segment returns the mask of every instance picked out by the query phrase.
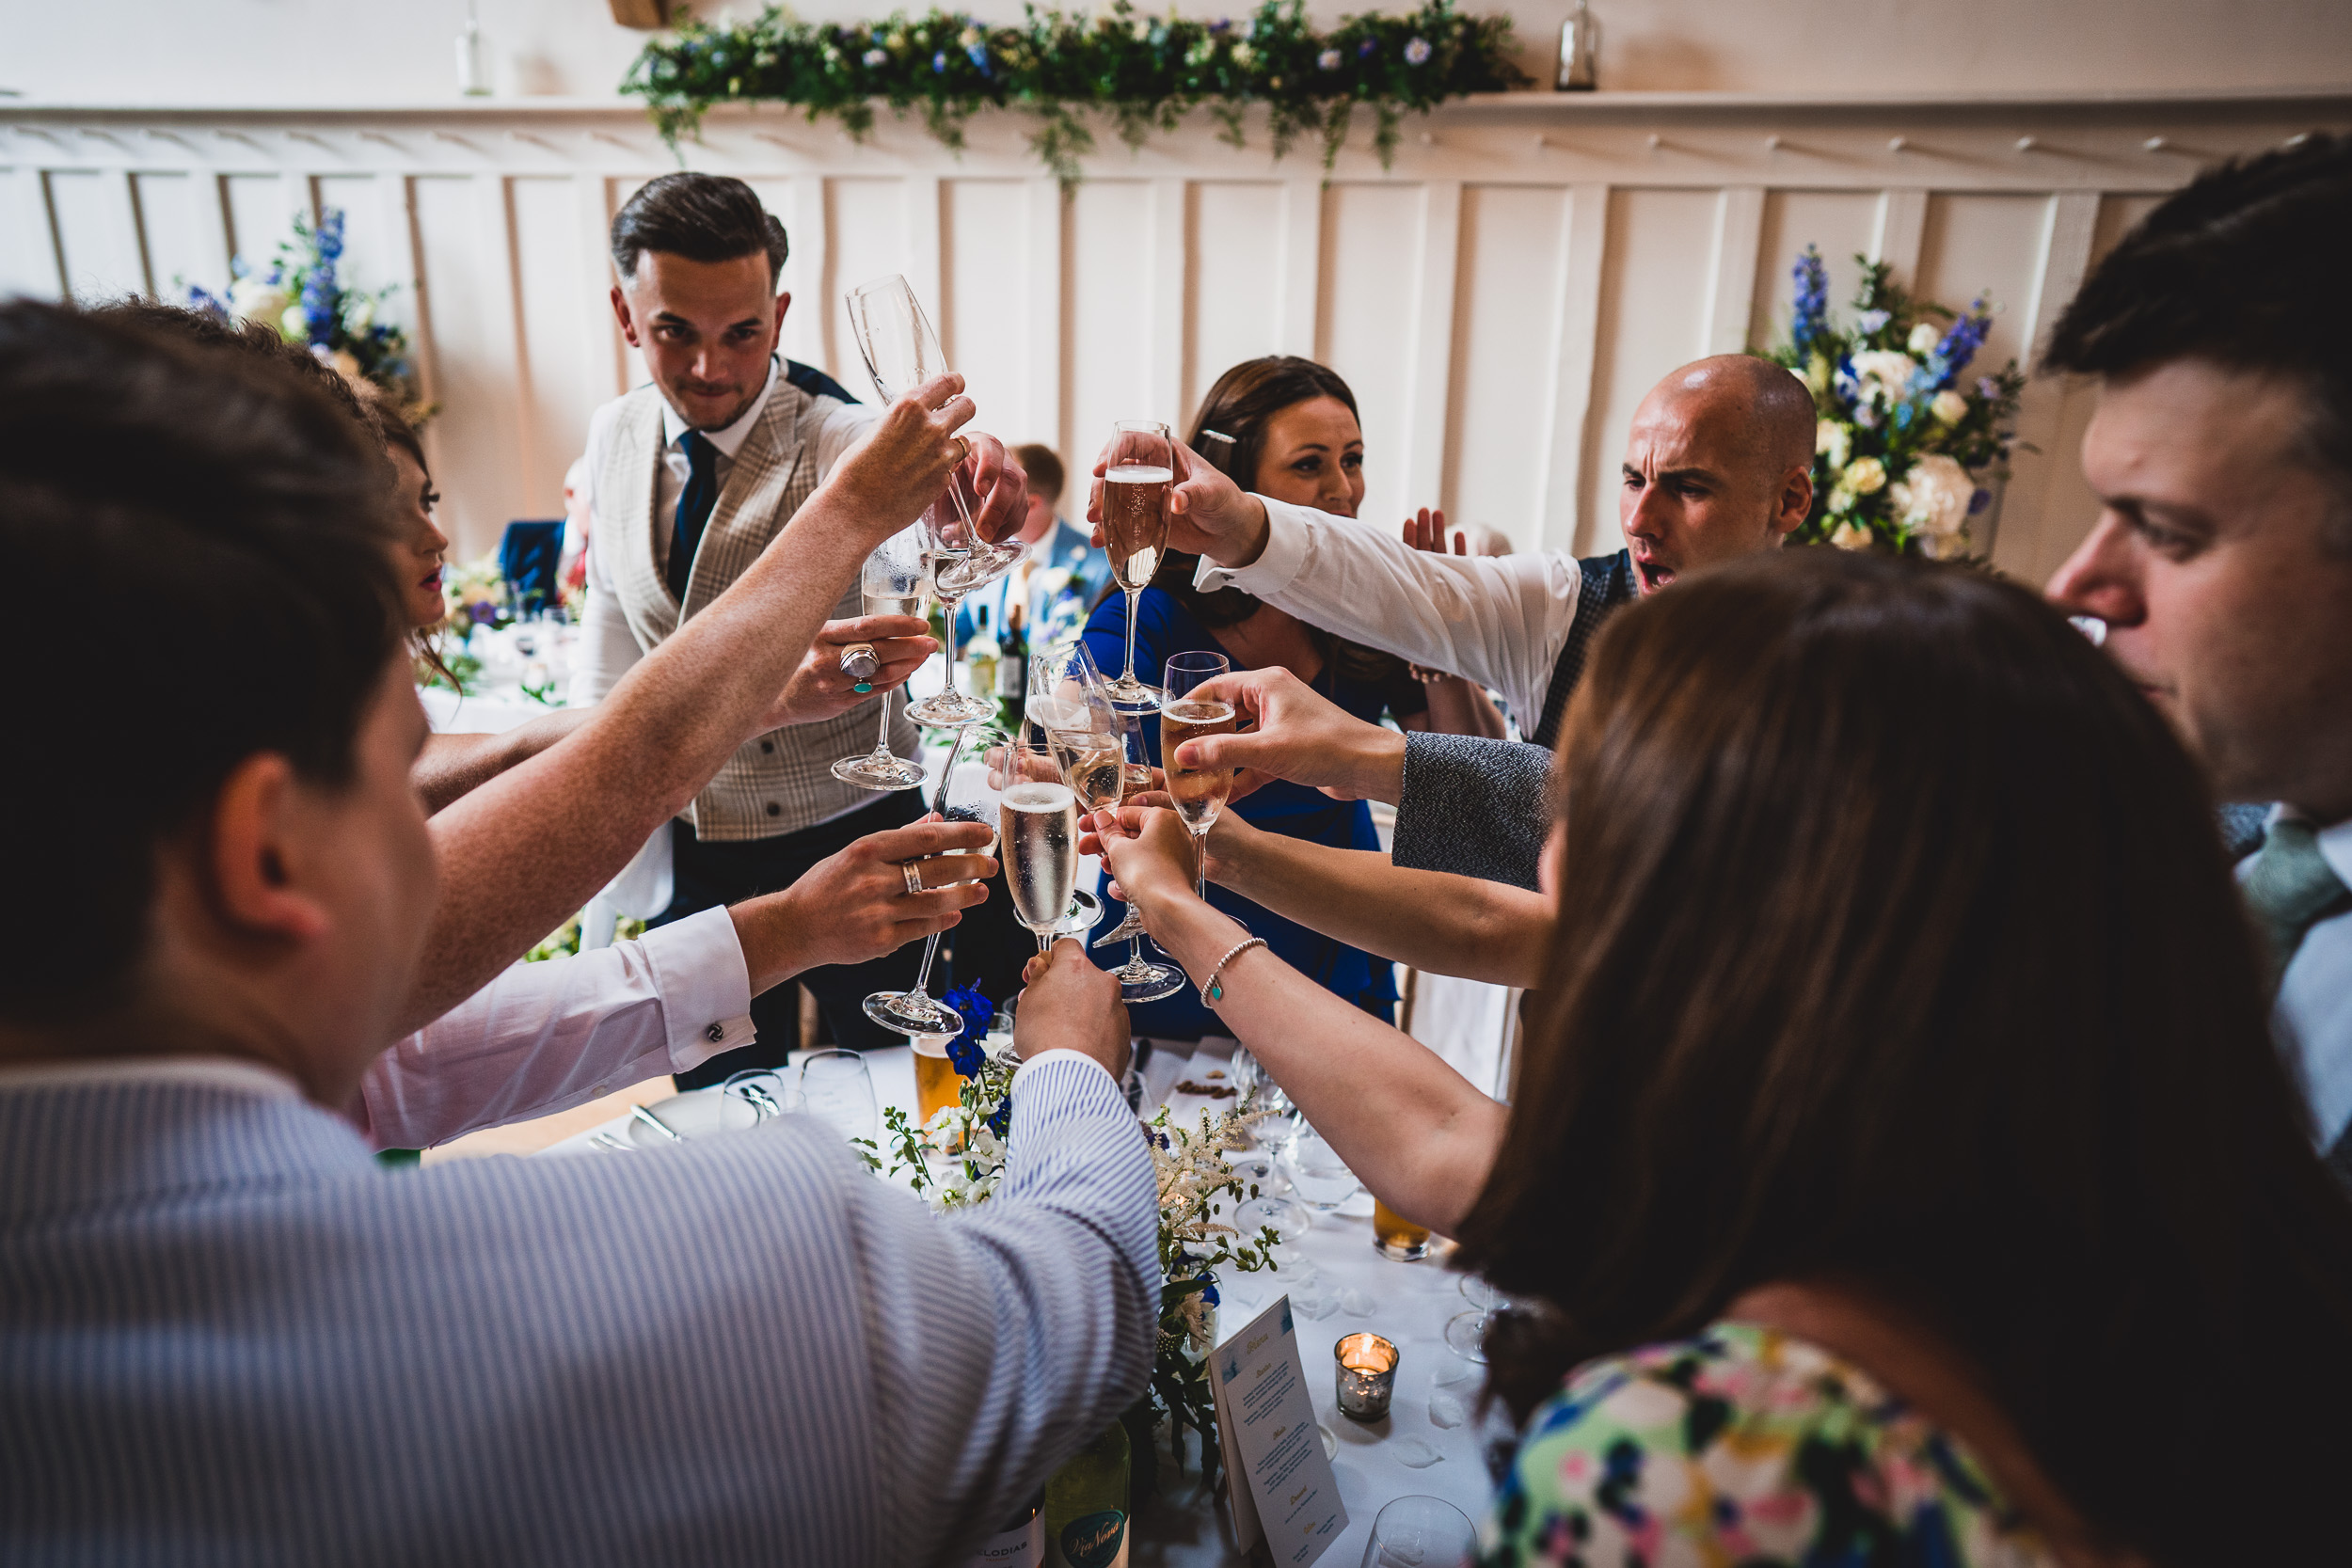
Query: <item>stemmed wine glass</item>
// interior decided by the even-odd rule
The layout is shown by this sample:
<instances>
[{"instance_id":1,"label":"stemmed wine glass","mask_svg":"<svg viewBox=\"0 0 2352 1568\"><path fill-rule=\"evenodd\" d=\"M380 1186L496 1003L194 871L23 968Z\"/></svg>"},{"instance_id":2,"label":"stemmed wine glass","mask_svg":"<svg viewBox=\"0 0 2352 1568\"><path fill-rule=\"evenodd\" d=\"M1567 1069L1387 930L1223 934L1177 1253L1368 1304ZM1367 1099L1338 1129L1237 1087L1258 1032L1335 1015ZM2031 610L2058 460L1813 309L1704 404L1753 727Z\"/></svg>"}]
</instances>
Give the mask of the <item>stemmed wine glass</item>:
<instances>
[{"instance_id":1,"label":"stemmed wine glass","mask_svg":"<svg viewBox=\"0 0 2352 1568\"><path fill-rule=\"evenodd\" d=\"M1111 700L1120 707L1147 709L1158 705L1160 692L1136 678L1135 672L1135 622L1138 596L1151 581L1164 551L1168 529L1168 497L1174 475L1173 439L1167 425L1150 421L1117 421L1105 467L1102 504L1104 539L1114 578L1124 593L1126 612L1125 660L1121 676L1108 684Z\"/></svg>"},{"instance_id":2,"label":"stemmed wine glass","mask_svg":"<svg viewBox=\"0 0 2352 1568\"><path fill-rule=\"evenodd\" d=\"M869 556L861 572L862 607L867 616L890 614L921 617L925 596L924 569L915 533L908 531L887 540ZM880 733L873 752L834 762L831 770L839 780L870 789L895 790L920 786L926 777L920 764L896 756L890 750L890 692L882 693Z\"/></svg>"},{"instance_id":3,"label":"stemmed wine glass","mask_svg":"<svg viewBox=\"0 0 2352 1568\"><path fill-rule=\"evenodd\" d=\"M1483 1342L1495 1312L1506 1304L1507 1298L1478 1274L1466 1274L1461 1276L1460 1292L1471 1305L1471 1309L1455 1315L1448 1321L1444 1337L1449 1347L1470 1361L1483 1365L1487 1361Z\"/></svg>"},{"instance_id":4,"label":"stemmed wine glass","mask_svg":"<svg viewBox=\"0 0 2352 1568\"><path fill-rule=\"evenodd\" d=\"M1098 949L1125 939L1130 944L1129 962L1113 972L1120 984L1123 1002L1133 1005L1164 999L1184 989L1188 982L1182 969L1145 958L1141 946L1147 930L1139 907L1130 900L1125 917L1115 930L1096 939L1090 945ZM1121 714L1120 735L1126 765L1122 796L1149 788L1151 772L1143 742L1142 720L1135 714Z\"/></svg>"},{"instance_id":5,"label":"stemmed wine glass","mask_svg":"<svg viewBox=\"0 0 2352 1568\"><path fill-rule=\"evenodd\" d=\"M1026 725L1006 744L1005 784L1000 798L1000 840L1005 847L1007 878L1016 919L1036 937L1042 955L1057 935L1066 934L1078 863L1077 799L1055 760L1050 740L1033 726Z\"/></svg>"},{"instance_id":6,"label":"stemmed wine glass","mask_svg":"<svg viewBox=\"0 0 2352 1568\"><path fill-rule=\"evenodd\" d=\"M977 761L960 769L958 764L968 749L983 754L988 748L1006 743L1001 732L973 727L959 729L933 800L933 811L947 822L977 822L996 830L996 796L984 764ZM864 1008L868 1017L885 1028L911 1036L961 1033L965 1022L960 1014L929 994L928 986L942 934L934 931L928 940L915 988L903 992L879 991L865 998ZM993 854L998 846L993 841L978 848L951 851L958 854Z\"/></svg>"},{"instance_id":7,"label":"stemmed wine glass","mask_svg":"<svg viewBox=\"0 0 2352 1568\"><path fill-rule=\"evenodd\" d=\"M960 473L949 478L946 505L934 504L922 522L930 590L946 610L948 689L912 705L908 712L919 722L938 727L966 724L993 716L995 706L953 690L956 610L963 596L1012 569L1027 551L1017 539L993 546L980 539ZM852 329L876 388L886 401L948 370L935 335L905 277L894 275L850 291L846 300Z\"/></svg>"},{"instance_id":8,"label":"stemmed wine glass","mask_svg":"<svg viewBox=\"0 0 2352 1568\"><path fill-rule=\"evenodd\" d=\"M1181 767L1176 760L1179 747L1188 740L1236 732L1235 711L1232 703L1190 696L1195 689L1228 673L1231 663L1224 655L1195 652L1176 655L1166 660L1160 711L1162 761L1168 790L1195 844L1197 894L1205 900L1205 840L1232 791L1232 770L1227 768L1202 768Z\"/></svg>"}]
</instances>

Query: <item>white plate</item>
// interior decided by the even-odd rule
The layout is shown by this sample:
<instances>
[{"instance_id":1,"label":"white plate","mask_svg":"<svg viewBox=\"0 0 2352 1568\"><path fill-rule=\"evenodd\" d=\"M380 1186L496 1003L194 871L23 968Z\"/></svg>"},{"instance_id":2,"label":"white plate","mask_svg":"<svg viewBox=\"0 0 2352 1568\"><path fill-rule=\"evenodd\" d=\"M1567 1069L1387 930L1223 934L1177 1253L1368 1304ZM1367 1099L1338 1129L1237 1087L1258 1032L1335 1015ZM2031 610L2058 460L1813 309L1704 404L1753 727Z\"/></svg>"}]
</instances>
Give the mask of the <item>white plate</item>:
<instances>
[{"instance_id":1,"label":"white plate","mask_svg":"<svg viewBox=\"0 0 2352 1568\"><path fill-rule=\"evenodd\" d=\"M755 1124L756 1113L749 1103L712 1089L685 1092L653 1103L646 1108L687 1141L744 1130ZM622 1135L642 1150L670 1146L672 1140L632 1115L625 1125Z\"/></svg>"}]
</instances>

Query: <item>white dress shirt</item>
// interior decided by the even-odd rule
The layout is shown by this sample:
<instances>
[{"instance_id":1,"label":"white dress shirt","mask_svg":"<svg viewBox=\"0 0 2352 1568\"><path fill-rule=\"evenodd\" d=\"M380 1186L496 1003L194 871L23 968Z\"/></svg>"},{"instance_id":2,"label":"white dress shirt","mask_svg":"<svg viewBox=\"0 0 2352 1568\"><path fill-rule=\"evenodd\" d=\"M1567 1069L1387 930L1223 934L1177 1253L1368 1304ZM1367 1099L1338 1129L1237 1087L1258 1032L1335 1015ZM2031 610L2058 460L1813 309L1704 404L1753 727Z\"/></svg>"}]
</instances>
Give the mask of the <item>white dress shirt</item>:
<instances>
[{"instance_id":1,"label":"white dress shirt","mask_svg":"<svg viewBox=\"0 0 2352 1568\"><path fill-rule=\"evenodd\" d=\"M597 505L593 485L605 466L621 400L613 400L592 415L586 446L584 480L591 515L586 592L580 633L574 645L568 704L577 706L597 703L642 656L613 588L613 576L606 556L613 532ZM678 499L691 475L691 462L681 443L689 426L665 399L662 405L663 462L658 471L654 522L656 562L665 562ZM819 425L811 454L820 484L838 460L887 410L874 406L843 404L829 410ZM716 450L715 476L723 491L738 452L780 378L781 365L771 356L769 377L760 392L732 423L702 433Z\"/></svg>"},{"instance_id":2,"label":"white dress shirt","mask_svg":"<svg viewBox=\"0 0 2352 1568\"><path fill-rule=\"evenodd\" d=\"M351 1118L376 1148L426 1148L469 1132L564 1110L651 1077L686 1071L719 1053L753 1042L748 972L732 919L724 908L713 908L627 941L565 958L515 964L457 1007L388 1049L369 1069Z\"/></svg>"},{"instance_id":3,"label":"white dress shirt","mask_svg":"<svg viewBox=\"0 0 2352 1568\"><path fill-rule=\"evenodd\" d=\"M1412 548L1396 534L1366 523L1262 497L1270 530L1262 556L1247 568L1227 569L1202 559L1194 581L1201 591L1236 587L1317 627L1434 669L1462 675L1502 693L1523 728L1532 729L1540 716L1558 657L1577 610L1581 570L1574 557L1556 551L1491 557L1442 555Z\"/></svg>"},{"instance_id":4,"label":"white dress shirt","mask_svg":"<svg viewBox=\"0 0 2352 1568\"><path fill-rule=\"evenodd\" d=\"M2283 973L2271 1018L2272 1032L2290 1062L2297 1064L2322 1152L2330 1148L2352 1124L2352 911L2313 923ZM2352 888L2352 819L2317 831L2316 847L2342 882ZM2241 880L2249 873L2254 857L2249 855L2237 867ZM2274 808L2273 820L2284 810Z\"/></svg>"}]
</instances>

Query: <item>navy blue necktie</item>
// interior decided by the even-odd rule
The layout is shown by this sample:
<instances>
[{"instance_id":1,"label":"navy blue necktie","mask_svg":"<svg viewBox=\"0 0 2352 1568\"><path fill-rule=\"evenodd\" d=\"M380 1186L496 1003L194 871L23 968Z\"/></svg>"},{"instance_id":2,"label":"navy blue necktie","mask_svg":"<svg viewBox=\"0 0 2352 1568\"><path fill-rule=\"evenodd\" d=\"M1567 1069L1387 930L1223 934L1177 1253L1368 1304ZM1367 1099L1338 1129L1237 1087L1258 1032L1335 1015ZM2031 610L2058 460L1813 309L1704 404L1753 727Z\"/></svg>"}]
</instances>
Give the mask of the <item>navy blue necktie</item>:
<instances>
[{"instance_id":1,"label":"navy blue necktie","mask_svg":"<svg viewBox=\"0 0 2352 1568\"><path fill-rule=\"evenodd\" d=\"M698 543L720 492L715 467L717 449L698 431L689 430L680 441L690 462L690 476L679 496L666 569L666 580L675 596L683 604Z\"/></svg>"}]
</instances>

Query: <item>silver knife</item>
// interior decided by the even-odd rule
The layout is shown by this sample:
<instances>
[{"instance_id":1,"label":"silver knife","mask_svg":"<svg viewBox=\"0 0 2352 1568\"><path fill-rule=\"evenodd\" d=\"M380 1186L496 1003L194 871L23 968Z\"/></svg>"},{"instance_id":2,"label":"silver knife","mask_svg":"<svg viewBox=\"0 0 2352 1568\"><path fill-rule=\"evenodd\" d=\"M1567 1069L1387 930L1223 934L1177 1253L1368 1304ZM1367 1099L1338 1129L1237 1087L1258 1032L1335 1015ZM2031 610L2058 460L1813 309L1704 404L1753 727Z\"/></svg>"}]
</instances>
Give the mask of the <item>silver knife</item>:
<instances>
[{"instance_id":1,"label":"silver knife","mask_svg":"<svg viewBox=\"0 0 2352 1568\"><path fill-rule=\"evenodd\" d=\"M681 1135L644 1105L631 1106L631 1116L650 1126L671 1142L685 1142Z\"/></svg>"}]
</instances>

